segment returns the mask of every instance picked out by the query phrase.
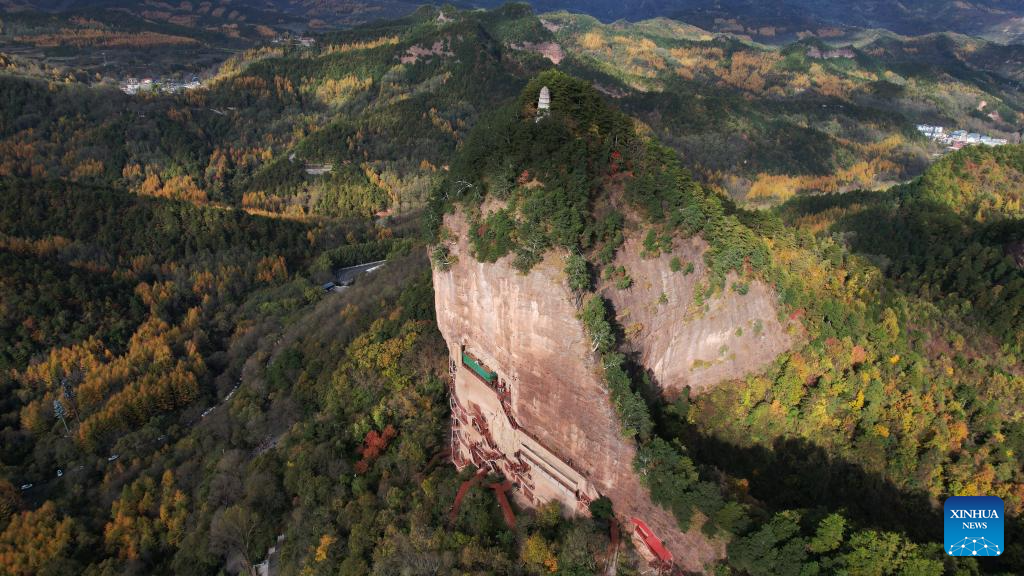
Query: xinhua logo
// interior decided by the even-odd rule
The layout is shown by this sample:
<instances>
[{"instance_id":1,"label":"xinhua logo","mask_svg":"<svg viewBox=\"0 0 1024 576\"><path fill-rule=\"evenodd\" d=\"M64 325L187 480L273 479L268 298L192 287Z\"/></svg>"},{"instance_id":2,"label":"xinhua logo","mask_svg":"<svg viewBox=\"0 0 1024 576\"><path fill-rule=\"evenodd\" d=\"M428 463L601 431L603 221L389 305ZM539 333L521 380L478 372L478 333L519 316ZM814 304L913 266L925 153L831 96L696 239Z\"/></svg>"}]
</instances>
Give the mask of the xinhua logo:
<instances>
[{"instance_id":1,"label":"xinhua logo","mask_svg":"<svg viewBox=\"0 0 1024 576\"><path fill-rule=\"evenodd\" d=\"M944 541L947 554L954 556L1000 556L1004 549L1004 503L1000 498L991 496L957 496L946 499L944 506Z\"/></svg>"}]
</instances>

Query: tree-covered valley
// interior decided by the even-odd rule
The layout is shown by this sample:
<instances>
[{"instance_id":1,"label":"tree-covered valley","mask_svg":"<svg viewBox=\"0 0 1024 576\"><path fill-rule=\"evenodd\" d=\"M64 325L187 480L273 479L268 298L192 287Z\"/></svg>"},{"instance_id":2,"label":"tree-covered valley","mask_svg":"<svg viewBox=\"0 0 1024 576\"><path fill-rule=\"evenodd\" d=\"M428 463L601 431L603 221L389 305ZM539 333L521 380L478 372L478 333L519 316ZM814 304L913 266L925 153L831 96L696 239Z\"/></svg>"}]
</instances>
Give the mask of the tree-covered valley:
<instances>
[{"instance_id":1,"label":"tree-covered valley","mask_svg":"<svg viewBox=\"0 0 1024 576\"><path fill-rule=\"evenodd\" d=\"M1024 571L1024 211L1024 145L970 146L951 154L916 131L915 124L942 124L1014 138L1021 121L1021 47L950 34L907 37L875 32L841 48L814 37L774 46L665 19L605 24L589 16L509 5L487 11L426 6L405 17L336 30L325 24L312 46L260 41L255 28L197 89L177 94L124 94L109 82L0 53L0 411L0 574L253 574L261 562L272 574L643 574L646 557L619 534L612 501L595 500L581 517L553 503L533 509L515 500L512 525L487 487L455 497L476 472L451 466L449 357L437 322L432 278L461 260L512 266L523 279L555 258L588 342L644 489L679 525L722 551L703 571L716 574L1016 574ZM644 327L620 305L646 287L638 271L654 262L695 290L687 302L655 298L653 310L680 309L686 323L714 316L718 302L769 297L789 347L764 366L700 390L658 381L639 354ZM1006 503L1007 548L1000 558L950 558L942 549L942 501L950 495L996 495ZM772 330L765 317L728 327L735 339ZM340 287L339 269L379 261L384 264ZM457 254L451 217L465 218L470 253ZM737 359L729 347L686 368L694 372ZM550 112L537 109L541 86L551 89Z\"/></svg>"}]
</instances>

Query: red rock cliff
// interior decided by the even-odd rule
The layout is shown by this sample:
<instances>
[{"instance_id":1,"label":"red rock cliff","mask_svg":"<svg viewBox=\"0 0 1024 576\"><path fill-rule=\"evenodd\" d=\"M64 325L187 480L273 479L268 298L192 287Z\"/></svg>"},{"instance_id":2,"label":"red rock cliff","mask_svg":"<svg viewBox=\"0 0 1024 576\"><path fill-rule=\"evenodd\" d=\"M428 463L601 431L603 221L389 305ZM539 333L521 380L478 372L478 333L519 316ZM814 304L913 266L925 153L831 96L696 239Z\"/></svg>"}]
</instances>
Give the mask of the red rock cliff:
<instances>
[{"instance_id":1,"label":"red rock cliff","mask_svg":"<svg viewBox=\"0 0 1024 576\"><path fill-rule=\"evenodd\" d=\"M762 370L794 343L790 331L778 319L777 297L772 289L761 281L750 281L747 294L740 294L730 288L710 299L702 311L695 303L695 293L699 284L707 284L708 271L702 257L709 246L699 237L675 241L672 252L649 258L642 257L642 242L637 238L628 239L617 255L614 265L623 267L633 280L632 286L624 291L608 285L602 292L614 304L618 320L628 335L627 345L640 354L640 363L652 373L657 384L666 392L677 392L686 386L699 393L724 380L739 378ZM671 270L672 258L679 258L682 266L693 264L693 272ZM736 277L730 277L726 284L731 286Z\"/></svg>"},{"instance_id":2,"label":"red rock cliff","mask_svg":"<svg viewBox=\"0 0 1024 576\"><path fill-rule=\"evenodd\" d=\"M511 430L517 426L528 435L587 480L601 494L611 498L620 517L641 517L664 541L681 569L703 573L708 565L724 555L723 543L709 540L696 527L683 533L671 513L654 504L632 468L635 444L621 436L619 422L572 301L563 272L565 255L552 252L526 276L515 271L508 256L492 264L478 262L471 255L466 237L466 221L460 214L445 217L445 225L457 239L450 248L457 260L446 272L435 268L433 274L438 325L453 355L454 412L465 412L452 423L480 442L475 457L502 461L490 467L507 473L520 464L523 450L505 447L516 441ZM486 383L465 370L460 357L466 349L497 374L495 388L511 388L508 413L516 423L511 426L499 411L497 400L488 407ZM550 480L547 475L536 473L531 481L542 485ZM494 453L503 450L517 452L496 457ZM494 420L489 426L478 418Z\"/></svg>"}]
</instances>

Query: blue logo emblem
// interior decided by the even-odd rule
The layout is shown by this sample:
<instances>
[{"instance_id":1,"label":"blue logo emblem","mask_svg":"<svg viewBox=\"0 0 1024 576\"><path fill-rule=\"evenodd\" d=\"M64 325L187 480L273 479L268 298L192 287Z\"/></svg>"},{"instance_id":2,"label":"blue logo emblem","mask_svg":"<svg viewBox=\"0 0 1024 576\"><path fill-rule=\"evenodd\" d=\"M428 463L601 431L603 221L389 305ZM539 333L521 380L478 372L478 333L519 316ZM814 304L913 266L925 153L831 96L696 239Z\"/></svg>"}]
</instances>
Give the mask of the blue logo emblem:
<instances>
[{"instance_id":1,"label":"blue logo emblem","mask_svg":"<svg viewBox=\"0 0 1024 576\"><path fill-rule=\"evenodd\" d=\"M944 505L944 544L947 554L953 556L1000 556L1004 549L1004 503L1000 498L991 496L955 496L947 499Z\"/></svg>"}]
</instances>

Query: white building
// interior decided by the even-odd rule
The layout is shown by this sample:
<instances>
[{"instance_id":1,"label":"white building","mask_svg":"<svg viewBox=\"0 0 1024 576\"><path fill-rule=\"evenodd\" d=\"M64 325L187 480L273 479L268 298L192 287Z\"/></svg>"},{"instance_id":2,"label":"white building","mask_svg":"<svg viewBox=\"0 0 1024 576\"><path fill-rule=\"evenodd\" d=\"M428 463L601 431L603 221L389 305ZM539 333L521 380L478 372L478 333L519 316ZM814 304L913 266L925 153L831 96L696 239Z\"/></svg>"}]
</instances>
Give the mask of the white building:
<instances>
[{"instance_id":1,"label":"white building","mask_svg":"<svg viewBox=\"0 0 1024 576\"><path fill-rule=\"evenodd\" d=\"M538 123L541 119L546 117L550 112L550 92L549 87L545 86L540 89L537 107L538 111L536 120Z\"/></svg>"},{"instance_id":2,"label":"white building","mask_svg":"<svg viewBox=\"0 0 1024 576\"><path fill-rule=\"evenodd\" d=\"M542 110L546 111L550 110L550 92L549 87L545 86L540 90L538 102L538 111Z\"/></svg>"},{"instance_id":3,"label":"white building","mask_svg":"<svg viewBox=\"0 0 1024 576\"><path fill-rule=\"evenodd\" d=\"M131 95L137 94L140 88L140 81L136 78L128 78L121 88L124 93Z\"/></svg>"}]
</instances>

